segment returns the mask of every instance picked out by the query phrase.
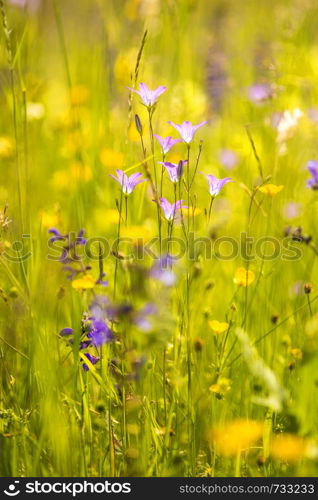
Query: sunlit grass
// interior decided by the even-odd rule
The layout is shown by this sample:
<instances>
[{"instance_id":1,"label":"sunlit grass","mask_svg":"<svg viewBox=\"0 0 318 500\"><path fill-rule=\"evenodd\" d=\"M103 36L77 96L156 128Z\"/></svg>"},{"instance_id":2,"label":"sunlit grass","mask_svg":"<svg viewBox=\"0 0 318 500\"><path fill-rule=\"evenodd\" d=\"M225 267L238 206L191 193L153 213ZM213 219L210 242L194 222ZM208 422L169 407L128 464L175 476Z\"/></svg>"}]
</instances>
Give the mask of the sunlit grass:
<instances>
[{"instance_id":1,"label":"sunlit grass","mask_svg":"<svg viewBox=\"0 0 318 500\"><path fill-rule=\"evenodd\" d=\"M17 2L1 0L0 101L0 347L1 373L0 416L1 476L316 476L318 450L317 355L318 351L317 280L317 191L305 186L310 176L305 164L317 158L317 7L314 0L237 1L149 0L51 0ZM165 154L151 133L179 138L178 132L169 122L180 124L186 120L194 124L209 121L197 130L190 145L180 141ZM150 112L127 87L138 89L140 81L152 88L167 86ZM131 175L140 172L147 181L137 185L127 197L115 179L116 169ZM104 324L98 331L103 341L89 344L92 317L102 311ZM180 181L173 182L160 162L168 161L177 165L186 160ZM232 180L211 197L211 185L202 173ZM159 199L184 202L168 215ZM159 246L176 257L159 267ZM68 242L68 262L58 261Z\"/></svg>"}]
</instances>

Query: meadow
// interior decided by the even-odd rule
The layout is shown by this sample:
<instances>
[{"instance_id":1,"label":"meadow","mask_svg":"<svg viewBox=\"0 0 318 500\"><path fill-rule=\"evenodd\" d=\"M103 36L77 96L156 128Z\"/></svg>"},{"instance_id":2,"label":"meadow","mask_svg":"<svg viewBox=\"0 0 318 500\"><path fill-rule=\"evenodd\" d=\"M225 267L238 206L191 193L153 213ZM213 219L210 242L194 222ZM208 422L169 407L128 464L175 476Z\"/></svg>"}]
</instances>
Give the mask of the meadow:
<instances>
[{"instance_id":1,"label":"meadow","mask_svg":"<svg viewBox=\"0 0 318 500\"><path fill-rule=\"evenodd\" d=\"M1 27L0 73L0 475L35 477L166 476L253 477L318 476L318 227L318 157L317 146L318 122L318 5L313 0L0 0Z\"/></svg>"}]
</instances>

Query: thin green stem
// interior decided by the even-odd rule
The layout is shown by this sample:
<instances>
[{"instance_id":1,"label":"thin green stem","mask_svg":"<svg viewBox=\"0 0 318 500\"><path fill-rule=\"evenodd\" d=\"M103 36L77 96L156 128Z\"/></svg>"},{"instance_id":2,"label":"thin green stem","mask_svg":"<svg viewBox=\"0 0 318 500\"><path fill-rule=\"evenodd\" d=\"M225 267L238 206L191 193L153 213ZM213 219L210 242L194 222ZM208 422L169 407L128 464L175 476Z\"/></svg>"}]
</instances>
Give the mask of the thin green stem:
<instances>
[{"instance_id":1,"label":"thin green stem","mask_svg":"<svg viewBox=\"0 0 318 500\"><path fill-rule=\"evenodd\" d=\"M117 298L116 297L117 280L118 266L118 262L119 258L118 253L120 234L121 226L122 215L123 201L123 190L121 189L120 203L119 206L119 218L118 222L117 239L116 243L115 262L114 280L113 295L113 299Z\"/></svg>"}]
</instances>

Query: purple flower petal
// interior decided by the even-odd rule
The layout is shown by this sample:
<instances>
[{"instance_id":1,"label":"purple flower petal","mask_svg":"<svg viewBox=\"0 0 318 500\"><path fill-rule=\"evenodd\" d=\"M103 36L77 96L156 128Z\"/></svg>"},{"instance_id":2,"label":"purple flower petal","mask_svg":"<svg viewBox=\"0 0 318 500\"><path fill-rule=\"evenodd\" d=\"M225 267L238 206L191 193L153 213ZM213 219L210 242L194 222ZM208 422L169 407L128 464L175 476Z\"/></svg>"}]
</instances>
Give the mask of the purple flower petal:
<instances>
[{"instance_id":1,"label":"purple flower petal","mask_svg":"<svg viewBox=\"0 0 318 500\"><path fill-rule=\"evenodd\" d=\"M251 101L255 103L260 103L265 101L273 97L273 90L270 84L266 83L259 83L253 85L248 88L248 94Z\"/></svg>"},{"instance_id":2,"label":"purple flower petal","mask_svg":"<svg viewBox=\"0 0 318 500\"><path fill-rule=\"evenodd\" d=\"M171 147L177 143L182 142L182 140L180 139L174 139L170 136L163 138L156 134L154 134L154 135L160 144L162 149L163 154L167 154L171 148Z\"/></svg>"},{"instance_id":3,"label":"purple flower petal","mask_svg":"<svg viewBox=\"0 0 318 500\"><path fill-rule=\"evenodd\" d=\"M117 177L111 174L109 175L115 180L120 183L122 190L125 195L127 195L131 194L135 187L142 182L146 181L148 179L141 179L139 178L143 175L140 173L136 173L132 174L129 178L122 170L117 169L116 172L117 173Z\"/></svg>"},{"instance_id":4,"label":"purple flower petal","mask_svg":"<svg viewBox=\"0 0 318 500\"><path fill-rule=\"evenodd\" d=\"M85 353L84 356L89 360L91 364L95 365L100 359L100 357L97 357L90 354L89 353ZM89 371L89 366L81 360L83 362L82 366L84 370L85 371Z\"/></svg>"},{"instance_id":5,"label":"purple flower petal","mask_svg":"<svg viewBox=\"0 0 318 500\"><path fill-rule=\"evenodd\" d=\"M66 327L67 328L63 328L59 333L60 336L65 336L72 335L74 332L72 328Z\"/></svg>"},{"instance_id":6,"label":"purple flower petal","mask_svg":"<svg viewBox=\"0 0 318 500\"><path fill-rule=\"evenodd\" d=\"M307 187L313 189L313 190L317 190L318 188L318 161L312 160L307 163L307 168L312 176L312 178L307 181Z\"/></svg>"},{"instance_id":7,"label":"purple flower petal","mask_svg":"<svg viewBox=\"0 0 318 500\"><path fill-rule=\"evenodd\" d=\"M181 124L176 124L170 121L168 123L172 125L179 133L185 143L189 144L193 140L196 130L204 125L209 122L205 121L204 121L196 125L191 125L193 124L189 121L185 121Z\"/></svg>"},{"instance_id":8,"label":"purple flower petal","mask_svg":"<svg viewBox=\"0 0 318 500\"><path fill-rule=\"evenodd\" d=\"M162 164L166 169L169 175L170 179L173 183L177 183L180 179L183 173L183 169L184 165L188 162L185 160L180 163L163 162L159 161L158 163Z\"/></svg>"},{"instance_id":9,"label":"purple flower petal","mask_svg":"<svg viewBox=\"0 0 318 500\"><path fill-rule=\"evenodd\" d=\"M128 87L127 88L133 92L139 95L142 101L145 106L149 107L153 106L156 102L156 101L161 94L166 91L166 87L164 86L160 86L158 87L154 90L150 90L146 84L144 83L140 83L139 86L139 91Z\"/></svg>"},{"instance_id":10,"label":"purple flower petal","mask_svg":"<svg viewBox=\"0 0 318 500\"><path fill-rule=\"evenodd\" d=\"M186 206L182 205L183 201L184 200L179 200L176 202L171 204L168 200L164 198L160 198L159 204L163 211L165 216L166 220L171 221L175 219L177 211L181 209L182 208L187 208Z\"/></svg>"},{"instance_id":11,"label":"purple flower petal","mask_svg":"<svg viewBox=\"0 0 318 500\"><path fill-rule=\"evenodd\" d=\"M212 197L217 196L224 185L229 182L232 182L232 178L228 177L221 179L219 179L211 174L206 175L202 172L199 173L201 173L207 178L209 185L209 191Z\"/></svg>"}]
</instances>

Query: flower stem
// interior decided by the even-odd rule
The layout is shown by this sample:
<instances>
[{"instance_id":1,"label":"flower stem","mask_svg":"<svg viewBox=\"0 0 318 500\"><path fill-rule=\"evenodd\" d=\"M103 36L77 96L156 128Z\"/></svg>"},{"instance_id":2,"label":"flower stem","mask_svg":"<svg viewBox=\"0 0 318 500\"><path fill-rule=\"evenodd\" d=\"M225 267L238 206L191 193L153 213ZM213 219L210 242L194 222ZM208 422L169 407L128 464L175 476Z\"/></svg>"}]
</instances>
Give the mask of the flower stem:
<instances>
[{"instance_id":1,"label":"flower stem","mask_svg":"<svg viewBox=\"0 0 318 500\"><path fill-rule=\"evenodd\" d=\"M211 215L213 203L214 202L214 198L215 197L211 196L210 205L209 204L208 220L208 224L210 221Z\"/></svg>"},{"instance_id":2,"label":"flower stem","mask_svg":"<svg viewBox=\"0 0 318 500\"><path fill-rule=\"evenodd\" d=\"M118 254L119 242L121 226L122 213L123 199L123 191L121 190L120 202L119 207L119 213L118 228L117 232L116 253L115 257L116 259L115 263L114 282L113 295L113 299L117 298L116 297L117 278L118 268L118 261L119 259Z\"/></svg>"},{"instance_id":3,"label":"flower stem","mask_svg":"<svg viewBox=\"0 0 318 500\"><path fill-rule=\"evenodd\" d=\"M196 161L195 167L191 182L190 183L190 190L192 186L195 178L198 166L200 159L201 154L203 145L203 141L201 140L200 142L198 154Z\"/></svg>"},{"instance_id":4,"label":"flower stem","mask_svg":"<svg viewBox=\"0 0 318 500\"><path fill-rule=\"evenodd\" d=\"M308 293L307 296L308 308L309 310L311 318L313 315L312 306L311 308L311 303Z\"/></svg>"},{"instance_id":5,"label":"flower stem","mask_svg":"<svg viewBox=\"0 0 318 500\"><path fill-rule=\"evenodd\" d=\"M190 164L189 166L190 160L190 144L187 144L187 198L188 212L190 212ZM190 227L190 218L188 215L188 233L189 235Z\"/></svg>"}]
</instances>

